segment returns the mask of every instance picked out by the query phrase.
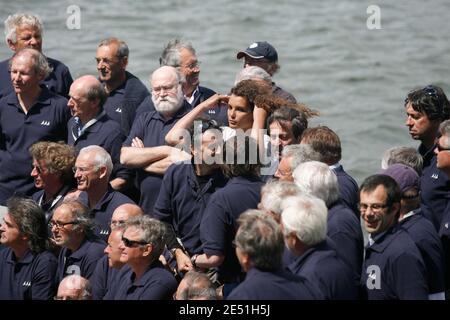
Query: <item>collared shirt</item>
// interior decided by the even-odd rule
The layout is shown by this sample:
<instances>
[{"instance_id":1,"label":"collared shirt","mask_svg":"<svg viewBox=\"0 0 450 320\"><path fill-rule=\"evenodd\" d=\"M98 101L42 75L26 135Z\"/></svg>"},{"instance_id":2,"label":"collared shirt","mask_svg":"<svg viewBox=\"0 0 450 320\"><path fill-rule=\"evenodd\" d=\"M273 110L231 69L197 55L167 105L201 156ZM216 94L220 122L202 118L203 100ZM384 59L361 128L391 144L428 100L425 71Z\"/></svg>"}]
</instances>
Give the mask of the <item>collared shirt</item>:
<instances>
[{"instance_id":1,"label":"collared shirt","mask_svg":"<svg viewBox=\"0 0 450 320\"><path fill-rule=\"evenodd\" d=\"M67 136L67 123L70 116L70 112L67 106L67 99L50 92L46 87L41 85L41 93L36 103L25 114L18 100L17 95L13 92L6 97L0 100L0 132L1 136L0 157L0 204L4 204L7 199L14 194L30 196L37 191L34 187L33 179L30 175L31 169L32 158L29 152L31 145L39 141L58 141L65 140Z\"/></svg>"},{"instance_id":2,"label":"collared shirt","mask_svg":"<svg viewBox=\"0 0 450 320\"><path fill-rule=\"evenodd\" d=\"M121 269L114 282L111 289L105 296L105 300L171 300L174 292L177 290L178 283L173 276L159 261L154 261L149 267L145 273L137 280L135 278L135 274L130 266L126 265Z\"/></svg>"},{"instance_id":3,"label":"collared shirt","mask_svg":"<svg viewBox=\"0 0 450 320\"><path fill-rule=\"evenodd\" d=\"M91 213L94 218L95 226L94 232L96 236L97 236L104 241L107 242L111 230L110 228L110 224L113 212L118 207L125 203L135 204L134 201L129 198L123 194L117 191L115 191L109 186L107 191L91 210ZM88 207L89 207L88 195L85 191L81 192L78 200Z\"/></svg>"},{"instance_id":4,"label":"collared shirt","mask_svg":"<svg viewBox=\"0 0 450 320\"><path fill-rule=\"evenodd\" d=\"M84 147L92 145L97 145L102 147L110 154L113 164L113 169L110 180L118 177L126 179L130 177L132 174L131 170L120 164L120 154L121 146L126 137L123 135L119 124L109 118L107 114L103 111L96 117L87 122L82 128L80 134L76 137L73 133L72 127L76 127L76 118L72 117L68 123L68 144L75 147L77 153Z\"/></svg>"},{"instance_id":5,"label":"collared shirt","mask_svg":"<svg viewBox=\"0 0 450 320\"><path fill-rule=\"evenodd\" d=\"M238 227L236 221L240 214L247 210L256 208L260 200L260 190L264 184L259 177L246 177L241 176L234 177L227 183L225 187L218 190L212 195L204 211L202 220L200 226L200 238L203 244L203 252L209 255L224 255L225 259L223 263L219 268L219 275L228 278L238 277L241 271L232 242L234 238Z\"/></svg>"},{"instance_id":6,"label":"collared shirt","mask_svg":"<svg viewBox=\"0 0 450 320\"><path fill-rule=\"evenodd\" d=\"M139 105L143 102L145 98L149 96L149 92L144 84L135 76L127 71L126 72L126 79L124 83L110 93L103 107L103 108L111 119L115 121L121 126L122 132L124 135L128 135L136 116L136 112Z\"/></svg>"},{"instance_id":7,"label":"collared shirt","mask_svg":"<svg viewBox=\"0 0 450 320\"><path fill-rule=\"evenodd\" d=\"M68 67L61 62L52 58L46 57L49 65L52 69L50 73L41 83L45 85L50 91L63 96L67 98L71 84L72 84L73 80ZM0 62L0 98L4 97L14 91L12 84L11 77L9 69L9 59Z\"/></svg>"},{"instance_id":8,"label":"collared shirt","mask_svg":"<svg viewBox=\"0 0 450 320\"><path fill-rule=\"evenodd\" d=\"M188 96L184 95L185 100L192 106L195 98L199 93L199 88L198 85L192 93L190 97L186 97Z\"/></svg>"},{"instance_id":9,"label":"collared shirt","mask_svg":"<svg viewBox=\"0 0 450 320\"><path fill-rule=\"evenodd\" d=\"M304 252L302 256L296 258L287 268L294 274L302 276L308 279L317 285L326 300L350 300L357 299L358 295L358 291L357 282L355 281L353 272L349 266L339 257L334 249L327 244L327 239Z\"/></svg>"},{"instance_id":10,"label":"collared shirt","mask_svg":"<svg viewBox=\"0 0 450 320\"><path fill-rule=\"evenodd\" d=\"M70 191L71 191L72 187L68 186L63 186L53 198L49 202L45 203L44 202L45 194L45 190L40 190L37 192L33 194L31 198L38 203L38 204L45 213L46 218L46 222L49 222L53 214L53 212L59 204L63 201L66 194Z\"/></svg>"},{"instance_id":11,"label":"collared shirt","mask_svg":"<svg viewBox=\"0 0 450 320\"><path fill-rule=\"evenodd\" d=\"M181 119L190 109L190 105L186 101L174 116L166 120L162 115L155 111L141 114L135 121L128 137L122 146L130 147L133 138L138 137L143 141L144 147L153 147L165 145L165 137L179 119ZM163 175L149 173L141 169L137 169L137 179L141 194L140 200L139 204L145 213L152 215L154 205L158 196L162 181Z\"/></svg>"},{"instance_id":12,"label":"collared shirt","mask_svg":"<svg viewBox=\"0 0 450 320\"><path fill-rule=\"evenodd\" d=\"M291 273L283 270L269 271L256 268L251 268L247 273L245 280L234 289L227 298L227 300L311 300L322 299L322 296L315 286L303 277L291 274Z\"/></svg>"},{"instance_id":13,"label":"collared shirt","mask_svg":"<svg viewBox=\"0 0 450 320\"><path fill-rule=\"evenodd\" d=\"M24 256L21 261L17 261L12 248L5 248L0 251L0 300L49 300L55 295L55 279L57 264L56 259L52 253L45 251L36 254L29 251Z\"/></svg>"},{"instance_id":14,"label":"collared shirt","mask_svg":"<svg viewBox=\"0 0 450 320\"><path fill-rule=\"evenodd\" d=\"M225 185L226 180L220 170L216 170L212 175L206 177L207 181L202 187L200 185L194 171L194 165L181 163L171 165L165 173L160 192L154 208L154 218L160 220L173 226L176 235L181 239L184 246L190 255L202 252L199 229L204 210L209 199L214 192Z\"/></svg>"},{"instance_id":15,"label":"collared shirt","mask_svg":"<svg viewBox=\"0 0 450 320\"><path fill-rule=\"evenodd\" d=\"M106 246L104 242L94 239L93 240L85 239L78 249L72 253L67 247L63 247L58 258L58 270L57 279L58 283L66 276L72 274L77 274L89 280L92 275L98 261L104 254L104 250Z\"/></svg>"},{"instance_id":16,"label":"collared shirt","mask_svg":"<svg viewBox=\"0 0 450 320\"><path fill-rule=\"evenodd\" d=\"M93 300L102 300L110 289L112 284L114 281L120 270L120 269L113 268L109 267L108 259L108 255L105 254L97 263L94 272L91 277L90 281L92 288L92 296Z\"/></svg>"},{"instance_id":17,"label":"collared shirt","mask_svg":"<svg viewBox=\"0 0 450 320\"><path fill-rule=\"evenodd\" d=\"M369 300L427 300L429 292L426 276L426 268L420 253L410 236L402 229L392 228L382 234L377 234L373 239L374 243L366 248L366 253L361 276L361 286Z\"/></svg>"}]
</instances>

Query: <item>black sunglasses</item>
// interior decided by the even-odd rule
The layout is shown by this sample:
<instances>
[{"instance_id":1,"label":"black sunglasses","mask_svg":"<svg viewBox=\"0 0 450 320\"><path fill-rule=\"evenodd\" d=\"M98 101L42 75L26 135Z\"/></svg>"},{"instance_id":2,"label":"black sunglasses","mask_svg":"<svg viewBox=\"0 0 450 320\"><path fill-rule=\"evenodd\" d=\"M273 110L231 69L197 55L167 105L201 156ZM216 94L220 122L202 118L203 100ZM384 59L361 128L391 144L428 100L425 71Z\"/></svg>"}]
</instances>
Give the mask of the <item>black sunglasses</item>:
<instances>
[{"instance_id":1,"label":"black sunglasses","mask_svg":"<svg viewBox=\"0 0 450 320\"><path fill-rule=\"evenodd\" d=\"M130 248L133 247L141 245L146 245L149 243L142 241L137 241L128 239L123 236L122 236L121 240L122 240L125 246Z\"/></svg>"}]
</instances>

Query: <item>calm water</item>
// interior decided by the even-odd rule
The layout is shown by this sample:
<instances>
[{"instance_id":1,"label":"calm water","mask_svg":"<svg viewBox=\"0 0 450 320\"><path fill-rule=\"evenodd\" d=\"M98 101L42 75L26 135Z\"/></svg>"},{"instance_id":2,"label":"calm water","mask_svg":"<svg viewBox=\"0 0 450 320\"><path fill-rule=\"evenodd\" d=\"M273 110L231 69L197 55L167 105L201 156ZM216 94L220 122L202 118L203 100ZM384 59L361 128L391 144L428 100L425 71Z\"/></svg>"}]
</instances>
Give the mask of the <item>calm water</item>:
<instances>
[{"instance_id":1,"label":"calm water","mask_svg":"<svg viewBox=\"0 0 450 320\"><path fill-rule=\"evenodd\" d=\"M343 165L359 181L378 170L382 152L391 146L400 145L416 146L417 142L411 140L404 125L403 101L407 91L430 83L441 85L450 96L450 14L450 0L423 1L349 1L304 1L270 0L224 1L167 0L103 1L20 0L10 1L0 0L0 20L4 21L8 15L18 11L30 11L40 15L45 23L44 51L47 55L65 62L69 67L74 77L96 72L94 60L96 47L101 38L115 36L127 41L131 52L128 70L135 74L147 84L149 75L158 65L158 57L165 43L170 39L177 36L191 40L202 63L202 84L224 94L229 90L242 63L235 58L237 51L245 49L252 41L267 40L277 48L281 70L273 79L282 87L291 92L301 101L320 111L322 115L311 123L328 125L340 135L343 145ZM367 30L367 6L377 4L381 9L381 30ZM68 5L78 5L81 10L81 30L69 30L66 26ZM6 59L12 54L3 42L0 46L0 59Z\"/></svg>"}]
</instances>

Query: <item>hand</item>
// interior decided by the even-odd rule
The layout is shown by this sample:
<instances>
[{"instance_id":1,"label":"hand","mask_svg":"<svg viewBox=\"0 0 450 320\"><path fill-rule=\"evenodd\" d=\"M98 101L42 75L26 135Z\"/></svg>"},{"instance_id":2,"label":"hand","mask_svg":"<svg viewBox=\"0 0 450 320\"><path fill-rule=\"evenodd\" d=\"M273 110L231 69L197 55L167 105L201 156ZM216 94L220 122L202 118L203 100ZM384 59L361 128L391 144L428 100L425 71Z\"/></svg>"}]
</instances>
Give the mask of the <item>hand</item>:
<instances>
[{"instance_id":1,"label":"hand","mask_svg":"<svg viewBox=\"0 0 450 320\"><path fill-rule=\"evenodd\" d=\"M177 267L178 272L185 272L189 271L193 269L193 266L190 257L185 254L181 249L176 249L174 254L176 259Z\"/></svg>"},{"instance_id":2,"label":"hand","mask_svg":"<svg viewBox=\"0 0 450 320\"><path fill-rule=\"evenodd\" d=\"M131 146L134 147L140 148L144 148L144 145L141 139L137 137L136 137L132 139L132 143Z\"/></svg>"},{"instance_id":3,"label":"hand","mask_svg":"<svg viewBox=\"0 0 450 320\"><path fill-rule=\"evenodd\" d=\"M217 106L220 106L224 104L228 105L229 97L228 95L221 95L217 93L212 96L200 104L199 107L200 107L204 110L208 110L213 108Z\"/></svg>"}]
</instances>

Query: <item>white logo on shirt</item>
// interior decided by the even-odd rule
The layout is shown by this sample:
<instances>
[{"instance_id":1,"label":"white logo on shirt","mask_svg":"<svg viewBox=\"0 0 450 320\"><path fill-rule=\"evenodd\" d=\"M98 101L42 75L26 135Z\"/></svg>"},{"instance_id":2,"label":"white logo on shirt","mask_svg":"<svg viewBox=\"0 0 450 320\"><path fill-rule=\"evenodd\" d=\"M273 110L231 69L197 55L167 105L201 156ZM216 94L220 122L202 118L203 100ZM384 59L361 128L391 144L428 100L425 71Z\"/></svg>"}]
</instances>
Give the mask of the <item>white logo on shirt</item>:
<instances>
[{"instance_id":1,"label":"white logo on shirt","mask_svg":"<svg viewBox=\"0 0 450 320\"><path fill-rule=\"evenodd\" d=\"M438 173L435 173L431 175L431 178L434 179L438 179Z\"/></svg>"},{"instance_id":2,"label":"white logo on shirt","mask_svg":"<svg viewBox=\"0 0 450 320\"><path fill-rule=\"evenodd\" d=\"M445 223L444 226L447 230L449 227L449 223Z\"/></svg>"},{"instance_id":3,"label":"white logo on shirt","mask_svg":"<svg viewBox=\"0 0 450 320\"><path fill-rule=\"evenodd\" d=\"M120 113L122 112L122 111L121 107L116 107L118 108L114 111Z\"/></svg>"},{"instance_id":4,"label":"white logo on shirt","mask_svg":"<svg viewBox=\"0 0 450 320\"><path fill-rule=\"evenodd\" d=\"M109 234L109 230L105 229L101 229L103 230L100 230L100 234L103 235L108 235Z\"/></svg>"},{"instance_id":5,"label":"white logo on shirt","mask_svg":"<svg viewBox=\"0 0 450 320\"><path fill-rule=\"evenodd\" d=\"M30 287L31 285L31 281L24 281L22 285L22 286L26 287Z\"/></svg>"},{"instance_id":6,"label":"white logo on shirt","mask_svg":"<svg viewBox=\"0 0 450 320\"><path fill-rule=\"evenodd\" d=\"M41 125L46 126L50 126L50 121L44 120L41 122Z\"/></svg>"},{"instance_id":7,"label":"white logo on shirt","mask_svg":"<svg viewBox=\"0 0 450 320\"><path fill-rule=\"evenodd\" d=\"M377 265L371 265L367 267L366 272L368 275L366 283L366 287L370 290L377 289L381 289L381 271L379 266Z\"/></svg>"}]
</instances>

